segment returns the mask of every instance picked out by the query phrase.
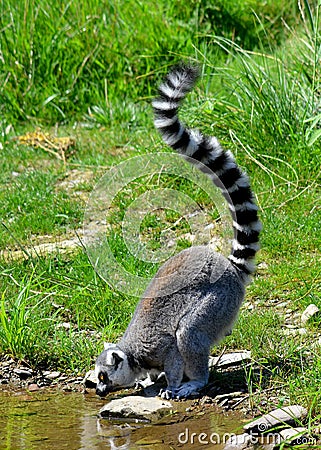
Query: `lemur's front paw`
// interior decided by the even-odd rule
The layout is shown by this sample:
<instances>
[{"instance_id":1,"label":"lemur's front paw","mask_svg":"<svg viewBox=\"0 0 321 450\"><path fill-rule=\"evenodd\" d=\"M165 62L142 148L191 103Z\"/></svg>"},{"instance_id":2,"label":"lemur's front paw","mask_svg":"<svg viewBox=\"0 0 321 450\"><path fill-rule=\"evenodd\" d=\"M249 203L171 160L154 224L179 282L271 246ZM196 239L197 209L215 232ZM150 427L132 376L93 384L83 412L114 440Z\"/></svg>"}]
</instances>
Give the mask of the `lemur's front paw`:
<instances>
[{"instance_id":1,"label":"lemur's front paw","mask_svg":"<svg viewBox=\"0 0 321 450\"><path fill-rule=\"evenodd\" d=\"M161 389L159 393L159 396L163 399L169 400L172 399L176 399L178 398L177 393L178 389L176 388L172 388L168 387L165 389Z\"/></svg>"}]
</instances>

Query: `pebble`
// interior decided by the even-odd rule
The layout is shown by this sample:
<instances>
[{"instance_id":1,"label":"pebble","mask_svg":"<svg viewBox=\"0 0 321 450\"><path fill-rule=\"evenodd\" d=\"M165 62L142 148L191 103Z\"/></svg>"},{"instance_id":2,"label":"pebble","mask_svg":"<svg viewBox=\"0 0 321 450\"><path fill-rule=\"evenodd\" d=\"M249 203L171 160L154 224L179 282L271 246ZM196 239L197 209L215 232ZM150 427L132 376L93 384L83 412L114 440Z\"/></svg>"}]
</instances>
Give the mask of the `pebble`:
<instances>
[{"instance_id":1,"label":"pebble","mask_svg":"<svg viewBox=\"0 0 321 450\"><path fill-rule=\"evenodd\" d=\"M319 314L320 312L319 308L314 304L310 304L301 315L301 320L302 324L306 324L311 318Z\"/></svg>"},{"instance_id":2,"label":"pebble","mask_svg":"<svg viewBox=\"0 0 321 450\"><path fill-rule=\"evenodd\" d=\"M286 302L282 302L276 305L275 307L279 309L283 309L284 308L288 305L288 301L284 301Z\"/></svg>"},{"instance_id":3,"label":"pebble","mask_svg":"<svg viewBox=\"0 0 321 450\"><path fill-rule=\"evenodd\" d=\"M28 390L31 392L35 392L39 390L40 389L38 385L34 383L33 383L29 385L28 386Z\"/></svg>"}]
</instances>

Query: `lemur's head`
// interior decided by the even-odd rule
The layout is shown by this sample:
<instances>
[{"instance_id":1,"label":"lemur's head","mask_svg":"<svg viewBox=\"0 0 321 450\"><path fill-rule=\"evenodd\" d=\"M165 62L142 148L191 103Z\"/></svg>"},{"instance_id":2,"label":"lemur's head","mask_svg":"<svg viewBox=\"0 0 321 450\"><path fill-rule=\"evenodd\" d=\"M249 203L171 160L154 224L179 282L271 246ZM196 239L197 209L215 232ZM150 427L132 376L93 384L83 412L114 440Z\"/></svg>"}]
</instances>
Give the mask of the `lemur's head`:
<instances>
[{"instance_id":1,"label":"lemur's head","mask_svg":"<svg viewBox=\"0 0 321 450\"><path fill-rule=\"evenodd\" d=\"M119 387L127 387L132 386L135 382L135 375L129 365L127 355L115 344L105 343L103 352L97 357L95 368L95 372L97 379L96 393L101 397L105 397L112 389Z\"/></svg>"}]
</instances>

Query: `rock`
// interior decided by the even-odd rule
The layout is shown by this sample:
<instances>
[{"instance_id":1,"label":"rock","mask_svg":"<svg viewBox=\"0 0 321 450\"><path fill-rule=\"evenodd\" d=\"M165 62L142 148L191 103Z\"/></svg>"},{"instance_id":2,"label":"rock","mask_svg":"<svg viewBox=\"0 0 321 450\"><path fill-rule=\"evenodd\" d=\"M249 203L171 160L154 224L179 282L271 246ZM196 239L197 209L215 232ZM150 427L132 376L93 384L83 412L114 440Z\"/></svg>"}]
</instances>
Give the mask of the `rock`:
<instances>
[{"instance_id":1,"label":"rock","mask_svg":"<svg viewBox=\"0 0 321 450\"><path fill-rule=\"evenodd\" d=\"M261 434L273 428L280 427L284 428L285 424L291 425L295 425L307 416L307 410L303 407L299 405L293 405L285 407L276 409L251 422L243 427L245 432L252 433L259 433Z\"/></svg>"},{"instance_id":2,"label":"rock","mask_svg":"<svg viewBox=\"0 0 321 450\"><path fill-rule=\"evenodd\" d=\"M91 370L87 372L83 380L83 384L84 384L86 388L95 389L98 381L94 370Z\"/></svg>"},{"instance_id":3,"label":"rock","mask_svg":"<svg viewBox=\"0 0 321 450\"><path fill-rule=\"evenodd\" d=\"M251 311L255 309L255 305L251 304L253 303L248 302L244 302L242 306L242 308L246 310Z\"/></svg>"},{"instance_id":4,"label":"rock","mask_svg":"<svg viewBox=\"0 0 321 450\"><path fill-rule=\"evenodd\" d=\"M252 449L254 448L251 435L247 433L243 433L245 434L237 435L233 435L228 439L224 448L224 450L235 450Z\"/></svg>"},{"instance_id":5,"label":"rock","mask_svg":"<svg viewBox=\"0 0 321 450\"><path fill-rule=\"evenodd\" d=\"M28 391L33 392L35 392L39 390L40 389L38 385L35 383L31 383L33 384L28 385Z\"/></svg>"},{"instance_id":6,"label":"rock","mask_svg":"<svg viewBox=\"0 0 321 450\"><path fill-rule=\"evenodd\" d=\"M12 371L16 374L22 379L26 379L32 376L32 371L31 369L23 368L16 368Z\"/></svg>"},{"instance_id":7,"label":"rock","mask_svg":"<svg viewBox=\"0 0 321 450\"><path fill-rule=\"evenodd\" d=\"M106 418L122 419L120 418L132 419L138 421L149 421L147 422L156 421L173 410L173 408L170 402L157 398L151 398L139 396L129 396L119 399L113 400L104 406L99 413L99 417Z\"/></svg>"},{"instance_id":8,"label":"rock","mask_svg":"<svg viewBox=\"0 0 321 450\"><path fill-rule=\"evenodd\" d=\"M50 380L54 380L60 377L61 373L62 372L56 371L46 371L44 372L43 373L44 377Z\"/></svg>"},{"instance_id":9,"label":"rock","mask_svg":"<svg viewBox=\"0 0 321 450\"><path fill-rule=\"evenodd\" d=\"M281 442L286 442L287 445L297 445L308 444L310 441L312 444L311 438L309 438L307 429L303 427L298 427L296 428L287 428L283 430L282 429L279 433L281 437Z\"/></svg>"},{"instance_id":10,"label":"rock","mask_svg":"<svg viewBox=\"0 0 321 450\"><path fill-rule=\"evenodd\" d=\"M301 315L301 320L302 324L306 324L312 317L318 315L320 312L319 308L314 304L310 304Z\"/></svg>"},{"instance_id":11,"label":"rock","mask_svg":"<svg viewBox=\"0 0 321 450\"><path fill-rule=\"evenodd\" d=\"M260 262L257 267L259 270L267 270L269 267L267 263L265 262Z\"/></svg>"},{"instance_id":12,"label":"rock","mask_svg":"<svg viewBox=\"0 0 321 450\"><path fill-rule=\"evenodd\" d=\"M209 360L209 369L212 369L216 367L225 368L236 365L237 366L241 365L245 362L247 362L251 360L251 352L249 351L244 351L242 352L236 352L225 354L221 356L217 357L210 357Z\"/></svg>"}]
</instances>

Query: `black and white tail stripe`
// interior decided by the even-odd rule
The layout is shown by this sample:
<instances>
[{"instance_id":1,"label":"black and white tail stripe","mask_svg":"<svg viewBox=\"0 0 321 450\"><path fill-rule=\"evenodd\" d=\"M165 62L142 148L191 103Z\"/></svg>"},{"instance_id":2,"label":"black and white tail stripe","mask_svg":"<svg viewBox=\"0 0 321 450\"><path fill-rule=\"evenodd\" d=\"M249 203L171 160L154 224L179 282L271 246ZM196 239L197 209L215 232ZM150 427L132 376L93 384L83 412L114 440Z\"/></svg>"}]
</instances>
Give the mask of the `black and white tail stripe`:
<instances>
[{"instance_id":1,"label":"black and white tail stripe","mask_svg":"<svg viewBox=\"0 0 321 450\"><path fill-rule=\"evenodd\" d=\"M220 189L229 206L233 221L234 237L231 252L228 258L246 277L255 271L254 258L256 253L259 249L259 234L261 230L261 223L258 218L258 211L247 175L239 168L231 152L223 150L216 138L203 135L200 131L188 129L181 123L178 117L178 110L187 93L191 91L199 76L199 71L195 66L182 64L172 68L159 88L159 96L152 101L155 116L154 123L166 143L183 155L189 157L189 161L196 165L200 162L199 168L208 174ZM211 170L206 172L203 164Z\"/></svg>"}]
</instances>

